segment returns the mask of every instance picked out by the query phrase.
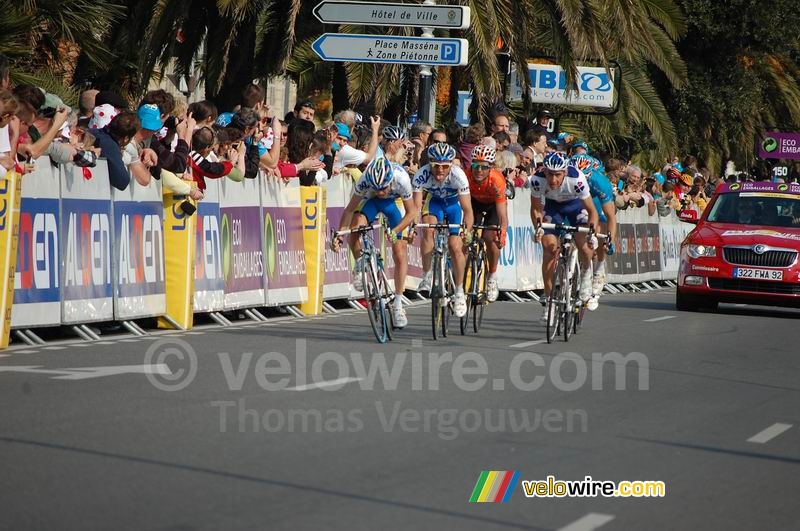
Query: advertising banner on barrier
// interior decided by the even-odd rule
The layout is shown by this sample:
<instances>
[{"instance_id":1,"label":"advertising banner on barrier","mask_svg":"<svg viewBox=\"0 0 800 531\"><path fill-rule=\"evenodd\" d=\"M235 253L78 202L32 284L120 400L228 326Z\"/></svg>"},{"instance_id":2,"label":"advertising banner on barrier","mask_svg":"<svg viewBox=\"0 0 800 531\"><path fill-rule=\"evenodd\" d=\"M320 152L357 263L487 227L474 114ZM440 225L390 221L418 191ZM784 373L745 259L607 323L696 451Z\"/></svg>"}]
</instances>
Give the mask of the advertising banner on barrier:
<instances>
[{"instance_id":1,"label":"advertising banner on barrier","mask_svg":"<svg viewBox=\"0 0 800 531\"><path fill-rule=\"evenodd\" d=\"M225 286L222 266L219 180L208 179L204 199L197 204L196 221L195 287L194 300L194 312L212 312L224 310L224 290Z\"/></svg>"},{"instance_id":2,"label":"advertising banner on barrier","mask_svg":"<svg viewBox=\"0 0 800 531\"><path fill-rule=\"evenodd\" d=\"M322 313L324 275L325 237L323 233L326 226L326 211L327 191L324 187L316 186L301 187L301 206L307 285L307 299L301 306L301 310L307 315L318 315Z\"/></svg>"},{"instance_id":3,"label":"advertising banner on barrier","mask_svg":"<svg viewBox=\"0 0 800 531\"><path fill-rule=\"evenodd\" d=\"M12 308L14 293L14 280L18 240L22 177L15 172L11 171L6 174L4 178L0 180L0 285L0 310L2 317L0 321L0 349L9 346L11 324Z\"/></svg>"},{"instance_id":4,"label":"advertising banner on barrier","mask_svg":"<svg viewBox=\"0 0 800 531\"><path fill-rule=\"evenodd\" d=\"M350 199L352 191L352 182L349 177L344 177L340 173L323 185L327 190L327 203L324 235L325 239L324 262L325 273L324 278L323 296L324 300L343 299L350 297L350 271L352 267L350 251L346 245L337 253L331 249L331 231L339 228L342 215L345 207Z\"/></svg>"},{"instance_id":5,"label":"advertising banner on barrier","mask_svg":"<svg viewBox=\"0 0 800 531\"><path fill-rule=\"evenodd\" d=\"M223 272L225 283L224 308L229 309L260 306L264 304L266 289L264 273L264 254L263 250L260 199L260 178L258 179L246 179L239 183L226 179L220 179L220 225Z\"/></svg>"},{"instance_id":6,"label":"advertising banner on barrier","mask_svg":"<svg viewBox=\"0 0 800 531\"><path fill-rule=\"evenodd\" d=\"M673 212L670 216L660 218L658 227L660 235L660 263L661 279L666 280L673 280L677 278L680 264L680 246L683 240L695 226L681 221Z\"/></svg>"},{"instance_id":7,"label":"advertising banner on barrier","mask_svg":"<svg viewBox=\"0 0 800 531\"><path fill-rule=\"evenodd\" d=\"M113 320L113 304L111 194L106 160L98 160L97 167L93 169L91 178L85 178L82 169L71 164L61 166L62 197L61 208L62 306L62 324L72 324Z\"/></svg>"},{"instance_id":8,"label":"advertising banner on barrier","mask_svg":"<svg viewBox=\"0 0 800 531\"><path fill-rule=\"evenodd\" d=\"M287 185L278 179L263 179L262 196L264 227L264 245L268 291L266 301L268 305L298 304L304 302L307 298L305 251L302 227L299 181L293 180Z\"/></svg>"},{"instance_id":9,"label":"advertising banner on barrier","mask_svg":"<svg viewBox=\"0 0 800 531\"><path fill-rule=\"evenodd\" d=\"M22 197L20 211L19 238L14 285L12 328L26 328L40 326L58 326L61 321L61 308L60 215L60 171L51 165L48 157L40 157L36 162L36 170L22 178Z\"/></svg>"},{"instance_id":10,"label":"advertising banner on barrier","mask_svg":"<svg viewBox=\"0 0 800 531\"><path fill-rule=\"evenodd\" d=\"M159 328L173 328L190 329L193 325L193 302L195 271L195 226L197 215L186 215L181 206L188 200L181 196L175 197L170 190L164 190L163 199L163 230L165 254L166 314L158 319Z\"/></svg>"},{"instance_id":11,"label":"advertising banner on barrier","mask_svg":"<svg viewBox=\"0 0 800 531\"><path fill-rule=\"evenodd\" d=\"M112 190L112 198L114 245L114 278L115 282L114 297L114 315L116 320L122 320L163 315L166 309L165 270L164 265L163 204L160 181L154 180L145 188L132 179L126 191Z\"/></svg>"},{"instance_id":12,"label":"advertising banner on barrier","mask_svg":"<svg viewBox=\"0 0 800 531\"><path fill-rule=\"evenodd\" d=\"M531 195L527 189L518 189L514 200L508 203L513 203L513 210L509 210L509 233L507 237L507 246L513 250L513 259L516 272L515 276L516 286L515 291L527 291L543 288L541 267L542 261L542 245L534 242L534 231L530 213L531 203Z\"/></svg>"}]
</instances>

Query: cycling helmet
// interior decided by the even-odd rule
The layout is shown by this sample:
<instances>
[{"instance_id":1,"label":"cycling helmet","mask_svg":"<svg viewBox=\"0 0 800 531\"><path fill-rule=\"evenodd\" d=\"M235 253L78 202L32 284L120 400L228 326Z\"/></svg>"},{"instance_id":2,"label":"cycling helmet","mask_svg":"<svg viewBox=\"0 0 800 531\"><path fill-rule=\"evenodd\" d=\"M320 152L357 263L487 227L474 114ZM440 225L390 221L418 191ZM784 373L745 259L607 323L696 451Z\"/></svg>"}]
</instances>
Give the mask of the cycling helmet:
<instances>
[{"instance_id":1,"label":"cycling helmet","mask_svg":"<svg viewBox=\"0 0 800 531\"><path fill-rule=\"evenodd\" d=\"M568 167L569 162L567 158L564 153L560 152L552 152L545 157L543 163L545 169L553 171L565 171Z\"/></svg>"},{"instance_id":2,"label":"cycling helmet","mask_svg":"<svg viewBox=\"0 0 800 531\"><path fill-rule=\"evenodd\" d=\"M371 188L378 190L384 189L390 185L393 179L393 171L391 163L387 158L378 158L369 164L365 170L363 176L370 187Z\"/></svg>"},{"instance_id":3,"label":"cycling helmet","mask_svg":"<svg viewBox=\"0 0 800 531\"><path fill-rule=\"evenodd\" d=\"M443 142L439 142L431 145L427 151L428 157L431 163L436 163L440 164L452 162L456 156L456 152L454 148L448 144Z\"/></svg>"},{"instance_id":4,"label":"cycling helmet","mask_svg":"<svg viewBox=\"0 0 800 531\"><path fill-rule=\"evenodd\" d=\"M385 140L390 141L401 140L405 140L406 136L405 132L398 127L393 125L389 125L384 128L382 134Z\"/></svg>"},{"instance_id":5,"label":"cycling helmet","mask_svg":"<svg viewBox=\"0 0 800 531\"><path fill-rule=\"evenodd\" d=\"M484 145L477 145L472 152L472 162L485 162L491 164L495 163L496 157L496 150L490 146Z\"/></svg>"},{"instance_id":6,"label":"cycling helmet","mask_svg":"<svg viewBox=\"0 0 800 531\"><path fill-rule=\"evenodd\" d=\"M576 154L569 159L573 166L574 166L583 172L588 172L592 170L595 162L594 158L586 154Z\"/></svg>"},{"instance_id":7,"label":"cycling helmet","mask_svg":"<svg viewBox=\"0 0 800 531\"><path fill-rule=\"evenodd\" d=\"M581 140L577 140L579 141L573 143L572 145L572 149L573 151L578 148L582 148L584 149L586 154L588 154L590 150L588 145L585 141Z\"/></svg>"}]
</instances>

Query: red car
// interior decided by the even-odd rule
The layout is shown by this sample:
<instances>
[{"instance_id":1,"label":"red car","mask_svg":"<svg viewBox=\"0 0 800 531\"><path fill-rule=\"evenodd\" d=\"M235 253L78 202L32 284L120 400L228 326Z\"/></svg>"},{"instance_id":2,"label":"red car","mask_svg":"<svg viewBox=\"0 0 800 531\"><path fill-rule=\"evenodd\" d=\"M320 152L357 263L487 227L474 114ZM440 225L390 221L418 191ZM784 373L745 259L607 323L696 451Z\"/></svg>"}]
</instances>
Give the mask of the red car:
<instances>
[{"instance_id":1,"label":"red car","mask_svg":"<svg viewBox=\"0 0 800 531\"><path fill-rule=\"evenodd\" d=\"M677 310L715 309L719 302L726 302L781 306L800 307L800 184L779 184L767 182L743 182L720 186L699 220L689 220L698 225L681 244L681 255L676 302Z\"/></svg>"}]
</instances>

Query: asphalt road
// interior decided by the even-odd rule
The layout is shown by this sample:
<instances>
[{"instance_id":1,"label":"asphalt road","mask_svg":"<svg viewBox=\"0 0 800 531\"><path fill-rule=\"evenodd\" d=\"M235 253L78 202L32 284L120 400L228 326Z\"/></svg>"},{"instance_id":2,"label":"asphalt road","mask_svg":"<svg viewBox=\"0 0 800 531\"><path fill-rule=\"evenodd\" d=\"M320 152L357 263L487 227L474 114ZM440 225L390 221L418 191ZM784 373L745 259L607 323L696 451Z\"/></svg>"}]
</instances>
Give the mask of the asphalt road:
<instances>
[{"instance_id":1,"label":"asphalt road","mask_svg":"<svg viewBox=\"0 0 800 531\"><path fill-rule=\"evenodd\" d=\"M800 312L724 305L717 314L678 313L672 290L647 293L607 296L570 343L544 344L538 304L497 303L489 307L481 334L461 337L454 322L448 339L435 342L430 338L428 305L409 309L410 326L387 346L376 345L364 314L351 313L305 320L283 320L228 329L216 328L89 344L15 348L0 354L0 529L120 530L374 529L459 530L512 529L557 530L798 529L800 484ZM522 480L641 480L664 481L666 496L644 498L598 497L528 498L517 484L509 503L468 503L482 470L519 470ZM170 349L190 348L196 355L196 374L181 391L162 390L191 376L189 355L180 356ZM598 358L612 352L631 355L619 368ZM387 378L368 376L383 353ZM287 377L283 391L267 389ZM143 363L161 375L142 375Z\"/></svg>"}]
</instances>

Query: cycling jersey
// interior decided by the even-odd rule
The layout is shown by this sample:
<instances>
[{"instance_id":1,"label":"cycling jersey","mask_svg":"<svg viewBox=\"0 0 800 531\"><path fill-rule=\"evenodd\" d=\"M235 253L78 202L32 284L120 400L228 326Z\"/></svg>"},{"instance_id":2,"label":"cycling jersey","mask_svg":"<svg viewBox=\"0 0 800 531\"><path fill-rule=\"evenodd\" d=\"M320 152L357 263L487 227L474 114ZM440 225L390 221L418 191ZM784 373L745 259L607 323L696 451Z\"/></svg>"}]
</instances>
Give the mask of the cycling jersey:
<instances>
[{"instance_id":1,"label":"cycling jersey","mask_svg":"<svg viewBox=\"0 0 800 531\"><path fill-rule=\"evenodd\" d=\"M541 172L534 174L530 179L531 197L542 200L546 198L546 203L567 203L577 199L582 200L587 199L591 196L589 186L585 175L579 170L573 166L569 166L560 188L554 190L550 190L545 174Z\"/></svg>"},{"instance_id":2,"label":"cycling jersey","mask_svg":"<svg viewBox=\"0 0 800 531\"><path fill-rule=\"evenodd\" d=\"M614 197L613 186L605 175L598 170L594 170L589 173L588 182L592 199L599 216L599 220L604 223L607 222L607 218L602 208L603 205L614 201Z\"/></svg>"},{"instance_id":3,"label":"cycling jersey","mask_svg":"<svg viewBox=\"0 0 800 531\"><path fill-rule=\"evenodd\" d=\"M393 199L399 198L403 200L409 200L412 196L412 188L409 175L402 166L392 162L392 172L393 178L390 184L390 194L386 198ZM376 195L376 190L371 188L363 174L356 183L354 187L354 194L367 199L373 199Z\"/></svg>"},{"instance_id":4,"label":"cycling jersey","mask_svg":"<svg viewBox=\"0 0 800 531\"><path fill-rule=\"evenodd\" d=\"M475 180L472 172L469 168L465 171L469 182L469 189L472 200L479 203L491 204L504 203L507 201L506 192L506 180L502 173L495 169L491 169L488 176L483 182L479 183Z\"/></svg>"},{"instance_id":5,"label":"cycling jersey","mask_svg":"<svg viewBox=\"0 0 800 531\"><path fill-rule=\"evenodd\" d=\"M440 199L454 198L460 195L468 195L470 192L470 185L466 175L462 169L456 166L452 166L448 175L443 181L439 182L433 174L430 164L428 164L419 169L415 175L412 182L412 187L414 192L426 190L430 196Z\"/></svg>"}]
</instances>

